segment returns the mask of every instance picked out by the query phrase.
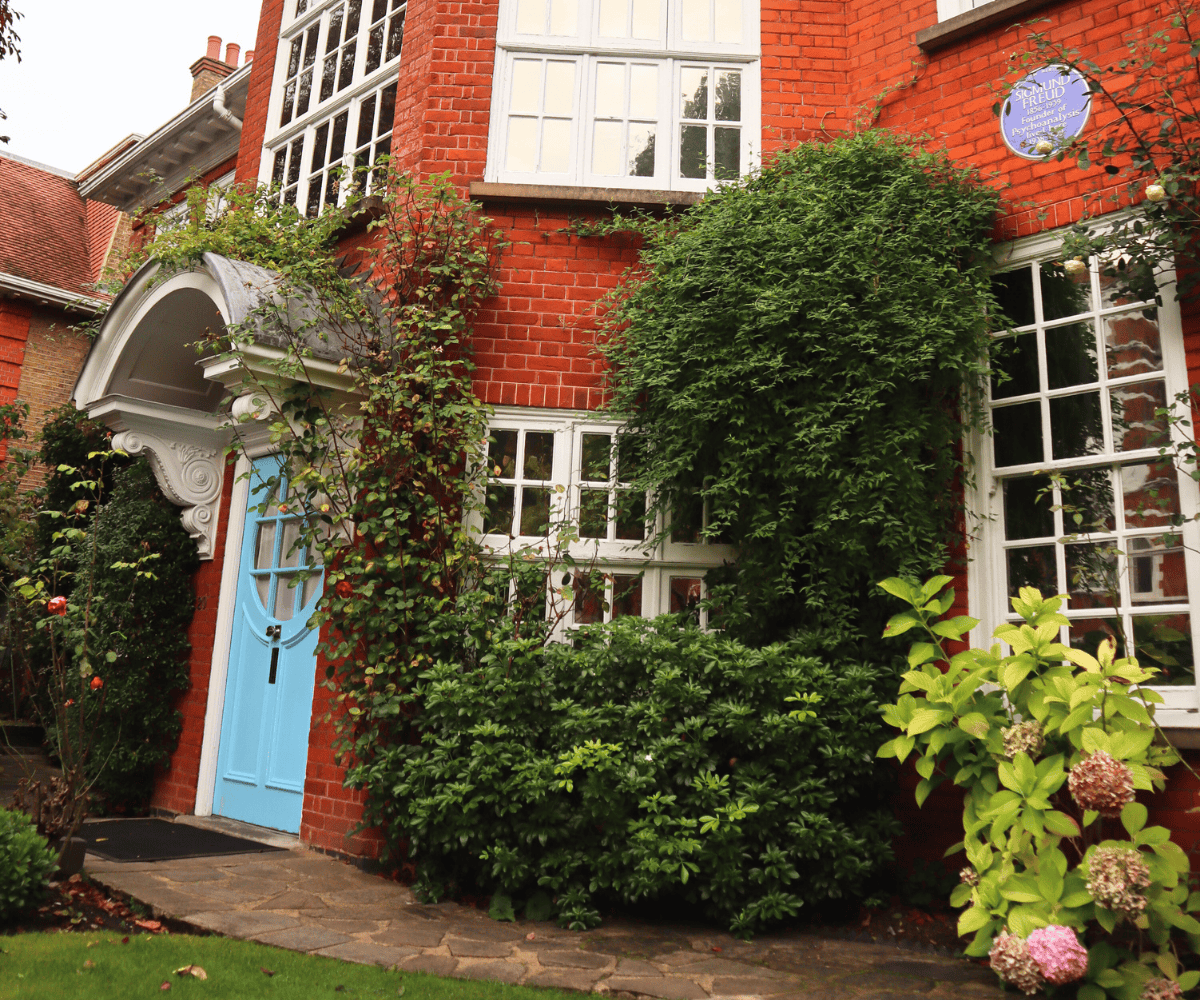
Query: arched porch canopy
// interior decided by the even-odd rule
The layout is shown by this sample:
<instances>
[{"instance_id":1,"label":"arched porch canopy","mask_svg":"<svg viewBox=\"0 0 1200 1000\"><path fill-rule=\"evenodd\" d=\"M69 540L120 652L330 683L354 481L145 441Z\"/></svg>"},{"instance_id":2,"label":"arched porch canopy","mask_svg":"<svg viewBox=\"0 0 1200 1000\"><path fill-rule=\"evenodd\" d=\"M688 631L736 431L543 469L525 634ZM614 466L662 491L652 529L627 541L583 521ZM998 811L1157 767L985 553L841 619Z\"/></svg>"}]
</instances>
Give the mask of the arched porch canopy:
<instances>
[{"instance_id":1,"label":"arched porch canopy","mask_svg":"<svg viewBox=\"0 0 1200 1000\"><path fill-rule=\"evenodd\" d=\"M229 391L237 395L243 388L246 367L271 377L271 362L283 356L279 335L268 329L261 306L281 302L279 274L252 264L206 253L195 267L165 275L158 260L151 260L135 273L110 308L77 381L73 397L77 407L114 430L113 448L147 458L165 495L182 508L182 523L197 543L201 559L212 559L225 469L224 453L233 440L235 423L243 439L265 438L265 423L237 424L238 418L261 411L263 403L248 392L233 401L232 414L220 405ZM253 342L232 356L198 352L196 344L234 328L241 330L249 318L257 323ZM338 373L336 353L327 347L307 364L314 382L343 393L351 389L350 377Z\"/></svg>"}]
</instances>

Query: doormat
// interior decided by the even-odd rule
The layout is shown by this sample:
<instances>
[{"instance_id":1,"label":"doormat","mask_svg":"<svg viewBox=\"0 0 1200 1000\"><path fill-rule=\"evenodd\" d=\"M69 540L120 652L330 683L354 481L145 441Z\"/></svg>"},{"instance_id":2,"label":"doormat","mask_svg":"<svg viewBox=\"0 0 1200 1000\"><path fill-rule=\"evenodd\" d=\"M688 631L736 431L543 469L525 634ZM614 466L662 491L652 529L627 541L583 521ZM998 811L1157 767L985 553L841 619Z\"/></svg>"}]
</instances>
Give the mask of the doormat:
<instances>
[{"instance_id":1,"label":"doormat","mask_svg":"<svg viewBox=\"0 0 1200 1000\"><path fill-rule=\"evenodd\" d=\"M145 862L281 851L286 849L183 823L173 823L161 818L115 820L84 824L79 834L88 841L87 852L108 861L121 862Z\"/></svg>"}]
</instances>

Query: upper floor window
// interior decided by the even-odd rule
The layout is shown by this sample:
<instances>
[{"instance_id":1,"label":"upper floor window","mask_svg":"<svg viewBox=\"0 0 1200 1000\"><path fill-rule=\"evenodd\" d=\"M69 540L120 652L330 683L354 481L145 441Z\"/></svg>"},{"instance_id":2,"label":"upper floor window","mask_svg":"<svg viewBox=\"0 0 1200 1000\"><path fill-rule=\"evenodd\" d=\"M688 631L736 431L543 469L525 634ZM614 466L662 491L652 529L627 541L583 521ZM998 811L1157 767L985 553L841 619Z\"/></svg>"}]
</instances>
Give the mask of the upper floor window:
<instances>
[{"instance_id":1,"label":"upper floor window","mask_svg":"<svg viewBox=\"0 0 1200 1000\"><path fill-rule=\"evenodd\" d=\"M502 8L489 146L488 179L513 182L694 190L740 177L757 162L760 119L758 0L516 0Z\"/></svg>"},{"instance_id":2,"label":"upper floor window","mask_svg":"<svg viewBox=\"0 0 1200 1000\"><path fill-rule=\"evenodd\" d=\"M285 201L301 206L307 215L317 214L325 204L337 204L350 182L351 175L390 153L399 61L402 49L407 0L340 0L322 3L309 0L289 0L289 21L281 36L261 177L281 187Z\"/></svg>"},{"instance_id":3,"label":"upper floor window","mask_svg":"<svg viewBox=\"0 0 1200 1000\"><path fill-rule=\"evenodd\" d=\"M1196 524L1187 520L1197 511L1196 484L1160 452L1172 430L1162 412L1188 382L1178 307L1167 289L1161 301L1131 299L1093 260L1086 264L1058 260L1056 239L1046 237L1020 244L995 282L997 294L1015 329L997 335L992 359L1009 377L993 380L990 390L992 436L978 447L984 544L975 560L986 632L1013 616L1008 601L1023 586L1036 586L1044 594L1067 594L1062 641L1093 652L1102 639L1113 635L1125 654L1159 670L1166 703L1159 715L1163 725L1200 724L1194 653L1199 623L1191 613L1189 597L1200 585Z\"/></svg>"}]
</instances>

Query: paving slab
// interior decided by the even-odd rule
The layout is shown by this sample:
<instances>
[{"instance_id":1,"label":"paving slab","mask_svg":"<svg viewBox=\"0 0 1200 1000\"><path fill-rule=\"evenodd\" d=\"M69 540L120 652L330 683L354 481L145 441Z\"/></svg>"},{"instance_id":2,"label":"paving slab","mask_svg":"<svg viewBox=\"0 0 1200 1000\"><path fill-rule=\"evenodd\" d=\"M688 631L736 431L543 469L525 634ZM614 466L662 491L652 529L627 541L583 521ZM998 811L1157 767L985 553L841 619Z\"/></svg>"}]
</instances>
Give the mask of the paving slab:
<instances>
[{"instance_id":1,"label":"paving slab","mask_svg":"<svg viewBox=\"0 0 1200 1000\"><path fill-rule=\"evenodd\" d=\"M240 939L249 939L266 932L299 925L295 918L286 915L266 912L230 911L204 911L181 915L184 921L197 927L230 937Z\"/></svg>"},{"instance_id":2,"label":"paving slab","mask_svg":"<svg viewBox=\"0 0 1200 1000\"><path fill-rule=\"evenodd\" d=\"M480 941L462 938L450 937L446 942L449 948L450 954L459 957L490 958L506 958L510 956L512 951L512 945L508 943Z\"/></svg>"},{"instance_id":3,"label":"paving slab","mask_svg":"<svg viewBox=\"0 0 1200 1000\"><path fill-rule=\"evenodd\" d=\"M737 977L722 976L714 978L711 987L712 996L767 996L777 994L788 988L786 984L781 984L778 978L755 977L747 976Z\"/></svg>"},{"instance_id":4,"label":"paving slab","mask_svg":"<svg viewBox=\"0 0 1200 1000\"><path fill-rule=\"evenodd\" d=\"M497 961L483 961L481 962L460 963L454 973L455 977L477 980L485 980L506 983L519 983L525 976L525 965L513 962Z\"/></svg>"},{"instance_id":5,"label":"paving slab","mask_svg":"<svg viewBox=\"0 0 1200 1000\"><path fill-rule=\"evenodd\" d=\"M613 960L610 956L592 952L587 952L576 949L556 949L552 950L538 950L537 955L540 965L556 967L566 967L597 970L607 968L612 965Z\"/></svg>"},{"instance_id":6,"label":"paving slab","mask_svg":"<svg viewBox=\"0 0 1200 1000\"><path fill-rule=\"evenodd\" d=\"M261 943L296 951L309 952L350 941L348 936L325 928L310 926L299 926L290 928L258 934L254 938Z\"/></svg>"},{"instance_id":7,"label":"paving slab","mask_svg":"<svg viewBox=\"0 0 1200 1000\"><path fill-rule=\"evenodd\" d=\"M616 974L625 977L658 977L664 974L650 962L634 959L620 959L617 964Z\"/></svg>"},{"instance_id":8,"label":"paving slab","mask_svg":"<svg viewBox=\"0 0 1200 1000\"><path fill-rule=\"evenodd\" d=\"M396 965L405 958L420 954L417 949L389 947L377 944L352 941L326 948L320 949L315 953L356 963L378 965L388 968Z\"/></svg>"},{"instance_id":9,"label":"paving slab","mask_svg":"<svg viewBox=\"0 0 1200 1000\"><path fill-rule=\"evenodd\" d=\"M594 975L586 971L574 969L557 968L542 970L528 977L525 981L525 985L574 990L585 992L591 992L596 982Z\"/></svg>"},{"instance_id":10,"label":"paving slab","mask_svg":"<svg viewBox=\"0 0 1200 1000\"><path fill-rule=\"evenodd\" d=\"M386 930L373 935L373 939L381 944L389 945L434 948L440 945L448 929L448 925L402 920L392 920Z\"/></svg>"},{"instance_id":11,"label":"paving slab","mask_svg":"<svg viewBox=\"0 0 1200 1000\"><path fill-rule=\"evenodd\" d=\"M453 974L460 961L447 955L420 955L415 957L404 959L401 963L401 968L444 976Z\"/></svg>"},{"instance_id":12,"label":"paving slab","mask_svg":"<svg viewBox=\"0 0 1200 1000\"><path fill-rule=\"evenodd\" d=\"M644 977L622 977L614 976L604 981L609 990L637 993L668 1000L702 1000L709 995L703 988L690 980L667 976L658 978Z\"/></svg>"},{"instance_id":13,"label":"paving slab","mask_svg":"<svg viewBox=\"0 0 1200 1000\"><path fill-rule=\"evenodd\" d=\"M254 909L265 910L328 910L327 904L319 897L309 892L298 889L290 889L270 897L255 905Z\"/></svg>"}]
</instances>

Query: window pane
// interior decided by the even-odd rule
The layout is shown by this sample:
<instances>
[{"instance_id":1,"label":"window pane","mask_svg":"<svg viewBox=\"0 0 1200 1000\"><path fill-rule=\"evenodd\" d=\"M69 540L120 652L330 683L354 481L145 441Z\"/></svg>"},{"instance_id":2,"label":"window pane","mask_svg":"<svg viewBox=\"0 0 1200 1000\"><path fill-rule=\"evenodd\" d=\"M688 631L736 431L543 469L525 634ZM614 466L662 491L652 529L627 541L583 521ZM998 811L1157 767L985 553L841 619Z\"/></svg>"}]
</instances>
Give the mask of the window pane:
<instances>
[{"instance_id":1,"label":"window pane","mask_svg":"<svg viewBox=\"0 0 1200 1000\"><path fill-rule=\"evenodd\" d=\"M1007 551L1008 593L1010 597L1017 597L1021 587L1028 586L1037 587L1043 595L1052 595L1058 593L1056 552L1056 545L1043 545L1034 547L1011 549Z\"/></svg>"},{"instance_id":2,"label":"window pane","mask_svg":"<svg viewBox=\"0 0 1200 1000\"><path fill-rule=\"evenodd\" d=\"M287 151L287 146L278 150L275 155L272 174L272 185L279 186L283 184L286 165Z\"/></svg>"},{"instance_id":3,"label":"window pane","mask_svg":"<svg viewBox=\"0 0 1200 1000\"><path fill-rule=\"evenodd\" d=\"M550 27L550 34L556 36L573 36L577 34L577 14L578 0L551 0Z\"/></svg>"},{"instance_id":4,"label":"window pane","mask_svg":"<svg viewBox=\"0 0 1200 1000\"><path fill-rule=\"evenodd\" d=\"M254 579L257 595L264 612L268 612L270 605L270 590L272 578L270 574L267 574L259 576L255 576Z\"/></svg>"},{"instance_id":5,"label":"window pane","mask_svg":"<svg viewBox=\"0 0 1200 1000\"><path fill-rule=\"evenodd\" d=\"M623 126L620 122L595 122L594 129L592 163L591 172L602 175L622 175L621 149Z\"/></svg>"},{"instance_id":6,"label":"window pane","mask_svg":"<svg viewBox=\"0 0 1200 1000\"><path fill-rule=\"evenodd\" d=\"M710 9L709 8L710 0L682 0L682 28L683 38L687 41L707 41L711 38L709 22Z\"/></svg>"},{"instance_id":7,"label":"window pane","mask_svg":"<svg viewBox=\"0 0 1200 1000\"><path fill-rule=\"evenodd\" d=\"M405 23L405 14L401 13L392 17L389 24L389 31L386 57L388 61L395 59L402 53L403 35Z\"/></svg>"},{"instance_id":8,"label":"window pane","mask_svg":"<svg viewBox=\"0 0 1200 1000\"><path fill-rule=\"evenodd\" d=\"M583 574L575 574L573 582L573 586L575 594L573 606L573 619L576 624L593 624L602 622L604 617L604 600L602 587L594 586L591 580Z\"/></svg>"},{"instance_id":9,"label":"window pane","mask_svg":"<svg viewBox=\"0 0 1200 1000\"><path fill-rule=\"evenodd\" d=\"M1070 608L1113 608L1120 603L1120 586L1116 548L1114 543L1100 543L1070 544L1064 547Z\"/></svg>"},{"instance_id":10,"label":"window pane","mask_svg":"<svg viewBox=\"0 0 1200 1000\"><path fill-rule=\"evenodd\" d=\"M310 606L321 590L322 578L322 574L318 573L314 573L305 580L303 584L303 591L301 599L301 606L306 607Z\"/></svg>"},{"instance_id":11,"label":"window pane","mask_svg":"<svg viewBox=\"0 0 1200 1000\"><path fill-rule=\"evenodd\" d=\"M610 462L612 446L611 436L606 434L586 434L582 435L581 450L582 456L581 465L582 477L585 481L600 482L608 482L610 478Z\"/></svg>"},{"instance_id":12,"label":"window pane","mask_svg":"<svg viewBox=\"0 0 1200 1000\"><path fill-rule=\"evenodd\" d=\"M1178 478L1174 467L1168 459L1156 462L1130 465L1121 467L1121 478L1126 528L1159 527L1172 524L1180 512Z\"/></svg>"},{"instance_id":13,"label":"window pane","mask_svg":"<svg viewBox=\"0 0 1200 1000\"><path fill-rule=\"evenodd\" d=\"M661 26L659 0L633 0L633 29L632 34L634 38L644 40L652 40L660 38Z\"/></svg>"},{"instance_id":14,"label":"window pane","mask_svg":"<svg viewBox=\"0 0 1200 1000\"><path fill-rule=\"evenodd\" d=\"M344 153L348 121L348 111L344 111L334 119L330 153L330 164L334 165L336 161L340 160Z\"/></svg>"},{"instance_id":15,"label":"window pane","mask_svg":"<svg viewBox=\"0 0 1200 1000\"><path fill-rule=\"evenodd\" d=\"M637 476L643 459L644 439L636 435L623 434L618 437L617 454L618 464L617 477L620 482L630 482Z\"/></svg>"},{"instance_id":16,"label":"window pane","mask_svg":"<svg viewBox=\"0 0 1200 1000\"><path fill-rule=\"evenodd\" d=\"M1034 324L1035 320L1032 272L1029 266L1018 270L1006 272L992 276L992 290L996 297L998 305L1006 322L1018 327Z\"/></svg>"},{"instance_id":17,"label":"window pane","mask_svg":"<svg viewBox=\"0 0 1200 1000\"><path fill-rule=\"evenodd\" d=\"M529 34L540 35L544 33L545 27L545 6L546 0L519 0L517 11L517 31L522 34Z\"/></svg>"},{"instance_id":18,"label":"window pane","mask_svg":"<svg viewBox=\"0 0 1200 1000\"><path fill-rule=\"evenodd\" d=\"M658 67L654 65L634 65L630 69L630 118L657 119L658 115Z\"/></svg>"},{"instance_id":19,"label":"window pane","mask_svg":"<svg viewBox=\"0 0 1200 1000\"><path fill-rule=\"evenodd\" d=\"M533 173L536 169L537 141L538 120L529 118L514 118L509 120L509 129L506 156L506 169L515 172Z\"/></svg>"},{"instance_id":20,"label":"window pane","mask_svg":"<svg viewBox=\"0 0 1200 1000\"><path fill-rule=\"evenodd\" d=\"M572 116L574 109L574 88L575 66L574 62L551 61L546 64L546 87L544 109L544 114L568 117Z\"/></svg>"},{"instance_id":21,"label":"window pane","mask_svg":"<svg viewBox=\"0 0 1200 1000\"><path fill-rule=\"evenodd\" d=\"M1031 333L993 340L990 351L992 370L992 399L1006 399L1039 391L1039 368L1036 333ZM998 373L1002 373L1006 378L1000 378Z\"/></svg>"},{"instance_id":22,"label":"window pane","mask_svg":"<svg viewBox=\"0 0 1200 1000\"><path fill-rule=\"evenodd\" d=\"M672 514L671 535L671 542L690 543L697 543L700 539L700 534L703 524L703 500L698 496L694 496L676 504Z\"/></svg>"},{"instance_id":23,"label":"window pane","mask_svg":"<svg viewBox=\"0 0 1200 1000\"><path fill-rule=\"evenodd\" d=\"M1090 321L1048 329L1045 334L1048 385L1050 389L1098 382L1098 355L1094 327Z\"/></svg>"},{"instance_id":24,"label":"window pane","mask_svg":"<svg viewBox=\"0 0 1200 1000\"><path fill-rule=\"evenodd\" d=\"M288 73L288 77L294 77L299 70L302 47L302 37L299 36L293 39L289 56Z\"/></svg>"},{"instance_id":25,"label":"window pane","mask_svg":"<svg viewBox=\"0 0 1200 1000\"><path fill-rule=\"evenodd\" d=\"M991 413L994 431L993 442L996 467L1004 467L1043 461L1043 453L1040 403L1035 401L996 409Z\"/></svg>"},{"instance_id":26,"label":"window pane","mask_svg":"<svg viewBox=\"0 0 1200 1000\"><path fill-rule=\"evenodd\" d=\"M640 541L645 539L646 502L644 494L636 491L623 491L618 494L617 525L616 537L620 540L633 540Z\"/></svg>"},{"instance_id":27,"label":"window pane","mask_svg":"<svg viewBox=\"0 0 1200 1000\"><path fill-rule=\"evenodd\" d=\"M383 41L385 24L381 23L372 28L368 36L366 63L364 70L367 74L373 73L380 66L383 56Z\"/></svg>"},{"instance_id":28,"label":"window pane","mask_svg":"<svg viewBox=\"0 0 1200 1000\"><path fill-rule=\"evenodd\" d=\"M613 579L613 596L611 612L611 618L617 618L623 616L640 616L642 612L642 580L641 576L615 575Z\"/></svg>"},{"instance_id":29,"label":"window pane","mask_svg":"<svg viewBox=\"0 0 1200 1000\"><path fill-rule=\"evenodd\" d=\"M339 76L338 91L343 90L353 82L354 70L357 42L352 42L343 49L341 65Z\"/></svg>"},{"instance_id":30,"label":"window pane","mask_svg":"<svg viewBox=\"0 0 1200 1000\"><path fill-rule=\"evenodd\" d=\"M1166 393L1165 384L1159 380L1114 388L1111 393L1114 446L1118 451L1128 451L1166 445L1168 426L1166 416L1156 416L1157 411L1166 408Z\"/></svg>"},{"instance_id":31,"label":"window pane","mask_svg":"<svg viewBox=\"0 0 1200 1000\"><path fill-rule=\"evenodd\" d=\"M694 623L699 624L700 619L698 606L701 598L702 588L702 578L670 577L670 605L669 609L671 613L688 613Z\"/></svg>"},{"instance_id":32,"label":"window pane","mask_svg":"<svg viewBox=\"0 0 1200 1000\"><path fill-rule=\"evenodd\" d=\"M370 142L373 135L374 120L376 105L376 95L372 95L361 103L356 146L361 147Z\"/></svg>"},{"instance_id":33,"label":"window pane","mask_svg":"<svg viewBox=\"0 0 1200 1000\"><path fill-rule=\"evenodd\" d=\"M513 479L516 474L516 459L518 432L514 430L496 430L491 432L491 441L489 447L489 474L498 478Z\"/></svg>"},{"instance_id":34,"label":"window pane","mask_svg":"<svg viewBox=\"0 0 1200 1000\"><path fill-rule=\"evenodd\" d=\"M329 53L336 49L340 40L340 36L344 15L344 7L340 7L330 16L329 29L327 35L325 52Z\"/></svg>"},{"instance_id":35,"label":"window pane","mask_svg":"<svg viewBox=\"0 0 1200 1000\"><path fill-rule=\"evenodd\" d=\"M1134 604L1164 603L1187 600L1188 592L1184 560L1185 554L1181 539L1173 534L1164 536L1136 537L1129 540L1128 552L1131 599Z\"/></svg>"},{"instance_id":36,"label":"window pane","mask_svg":"<svg viewBox=\"0 0 1200 1000\"><path fill-rule=\"evenodd\" d=\"M714 177L718 180L736 180L740 175L740 128L714 127Z\"/></svg>"},{"instance_id":37,"label":"window pane","mask_svg":"<svg viewBox=\"0 0 1200 1000\"><path fill-rule=\"evenodd\" d=\"M1106 467L1072 472L1063 475L1064 483L1061 494L1062 500L1064 532L1071 534L1100 533L1115 530L1116 524L1115 512L1116 508L1112 469Z\"/></svg>"},{"instance_id":38,"label":"window pane","mask_svg":"<svg viewBox=\"0 0 1200 1000\"><path fill-rule=\"evenodd\" d=\"M554 444L554 434L550 432L528 432L525 437L525 447L523 473L524 479L537 480L547 480L551 479Z\"/></svg>"},{"instance_id":39,"label":"window pane","mask_svg":"<svg viewBox=\"0 0 1200 1000\"><path fill-rule=\"evenodd\" d=\"M278 576L276 584L275 606L271 614L278 620L284 622L290 621L294 616L297 595L295 586L296 578L294 574Z\"/></svg>"},{"instance_id":40,"label":"window pane","mask_svg":"<svg viewBox=\"0 0 1200 1000\"><path fill-rule=\"evenodd\" d=\"M488 495L484 521L484 533L512 534L515 488L492 483L488 485Z\"/></svg>"},{"instance_id":41,"label":"window pane","mask_svg":"<svg viewBox=\"0 0 1200 1000\"><path fill-rule=\"evenodd\" d=\"M279 565L283 567L295 567L300 565L301 550L298 544L300 539L301 529L301 522L297 519L288 519L283 524Z\"/></svg>"},{"instance_id":42,"label":"window pane","mask_svg":"<svg viewBox=\"0 0 1200 1000\"><path fill-rule=\"evenodd\" d=\"M1049 489L1050 483L1049 476L1032 477L1005 480L1003 484L1005 538L1009 540L1054 536L1053 496Z\"/></svg>"},{"instance_id":43,"label":"window pane","mask_svg":"<svg viewBox=\"0 0 1200 1000\"><path fill-rule=\"evenodd\" d=\"M586 490L581 490L581 502L579 528L580 538L607 538L608 528L608 509L609 495L607 490Z\"/></svg>"},{"instance_id":44,"label":"window pane","mask_svg":"<svg viewBox=\"0 0 1200 1000\"><path fill-rule=\"evenodd\" d=\"M681 114L682 118L704 120L708 119L708 74L706 69L684 67L681 71Z\"/></svg>"},{"instance_id":45,"label":"window pane","mask_svg":"<svg viewBox=\"0 0 1200 1000\"><path fill-rule=\"evenodd\" d=\"M329 123L325 122L317 129L314 136L314 144L311 170L315 172L323 168L325 161L329 128Z\"/></svg>"},{"instance_id":46,"label":"window pane","mask_svg":"<svg viewBox=\"0 0 1200 1000\"><path fill-rule=\"evenodd\" d=\"M376 137L392 132L394 126L397 83L392 83L380 92L380 109L379 120L376 132Z\"/></svg>"},{"instance_id":47,"label":"window pane","mask_svg":"<svg viewBox=\"0 0 1200 1000\"><path fill-rule=\"evenodd\" d=\"M721 70L716 72L715 120L737 122L741 120L741 94L740 89L741 75L740 71Z\"/></svg>"},{"instance_id":48,"label":"window pane","mask_svg":"<svg viewBox=\"0 0 1200 1000\"><path fill-rule=\"evenodd\" d=\"M323 62L321 80L320 100L323 101L328 99L333 94L336 77L337 64L338 60L336 54L327 57Z\"/></svg>"},{"instance_id":49,"label":"window pane","mask_svg":"<svg viewBox=\"0 0 1200 1000\"><path fill-rule=\"evenodd\" d=\"M685 178L703 179L706 175L707 127L686 125L681 127L680 164L680 175Z\"/></svg>"},{"instance_id":50,"label":"window pane","mask_svg":"<svg viewBox=\"0 0 1200 1000\"><path fill-rule=\"evenodd\" d=\"M627 30L627 15L628 5L627 0L600 0L599 15L599 32L601 36L610 38L625 37Z\"/></svg>"},{"instance_id":51,"label":"window pane","mask_svg":"<svg viewBox=\"0 0 1200 1000\"><path fill-rule=\"evenodd\" d=\"M1103 425L1101 416L1100 393L1095 392L1050 399L1052 454L1055 460L1102 453L1104 449Z\"/></svg>"},{"instance_id":52,"label":"window pane","mask_svg":"<svg viewBox=\"0 0 1200 1000\"><path fill-rule=\"evenodd\" d=\"M1195 683L1194 655L1192 646L1189 614L1175 614L1171 615L1140 615L1132 618L1135 653L1142 666L1158 668L1163 674L1153 679L1153 684L1190 685Z\"/></svg>"},{"instance_id":53,"label":"window pane","mask_svg":"<svg viewBox=\"0 0 1200 1000\"><path fill-rule=\"evenodd\" d=\"M1161 341L1156 312L1151 309L1149 318L1141 310L1107 317L1103 322L1109 378L1115 378L1161 371L1163 366Z\"/></svg>"},{"instance_id":54,"label":"window pane","mask_svg":"<svg viewBox=\"0 0 1200 1000\"><path fill-rule=\"evenodd\" d=\"M296 116L299 117L307 113L310 102L312 79L312 69L305 71L300 79L296 107Z\"/></svg>"},{"instance_id":55,"label":"window pane","mask_svg":"<svg viewBox=\"0 0 1200 1000\"><path fill-rule=\"evenodd\" d=\"M1097 617L1073 620L1069 628L1069 644L1074 648L1081 649L1093 656L1097 654L1100 644L1107 639L1115 639L1117 644L1117 656L1121 657L1125 655L1119 621L1114 617Z\"/></svg>"},{"instance_id":56,"label":"window pane","mask_svg":"<svg viewBox=\"0 0 1200 1000\"><path fill-rule=\"evenodd\" d=\"M524 115L534 115L539 112L542 62L533 60L516 60L513 65L513 71L510 110L513 114Z\"/></svg>"},{"instance_id":57,"label":"window pane","mask_svg":"<svg viewBox=\"0 0 1200 1000\"><path fill-rule=\"evenodd\" d=\"M598 118L622 118L625 112L625 68L623 64L601 63L597 65L595 112Z\"/></svg>"},{"instance_id":58,"label":"window pane","mask_svg":"<svg viewBox=\"0 0 1200 1000\"><path fill-rule=\"evenodd\" d=\"M742 41L741 0L715 0L715 40L720 42L733 43Z\"/></svg>"},{"instance_id":59,"label":"window pane","mask_svg":"<svg viewBox=\"0 0 1200 1000\"><path fill-rule=\"evenodd\" d=\"M544 536L549 528L550 490L542 488L524 487L522 495L520 519L520 534L527 536Z\"/></svg>"},{"instance_id":60,"label":"window pane","mask_svg":"<svg viewBox=\"0 0 1200 1000\"><path fill-rule=\"evenodd\" d=\"M276 531L276 522L260 523L256 540L254 568L259 569L271 568L274 564L274 547Z\"/></svg>"},{"instance_id":61,"label":"window pane","mask_svg":"<svg viewBox=\"0 0 1200 1000\"><path fill-rule=\"evenodd\" d=\"M1089 311L1091 307L1091 294L1090 271L1086 269L1078 274L1070 276L1058 262L1045 262L1040 267L1043 319L1048 322Z\"/></svg>"},{"instance_id":62,"label":"window pane","mask_svg":"<svg viewBox=\"0 0 1200 1000\"><path fill-rule=\"evenodd\" d=\"M543 138L539 168L540 172L557 173L566 173L570 168L570 121L547 119L543 125Z\"/></svg>"},{"instance_id":63,"label":"window pane","mask_svg":"<svg viewBox=\"0 0 1200 1000\"><path fill-rule=\"evenodd\" d=\"M628 176L651 177L655 175L655 155L656 131L653 125L631 125L629 135L628 162Z\"/></svg>"}]
</instances>

